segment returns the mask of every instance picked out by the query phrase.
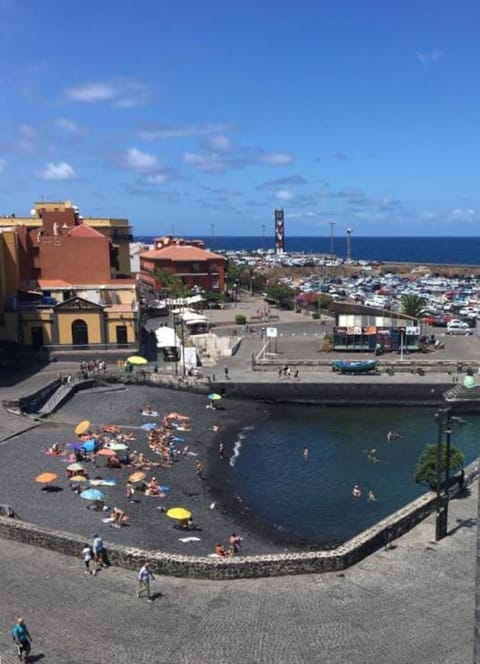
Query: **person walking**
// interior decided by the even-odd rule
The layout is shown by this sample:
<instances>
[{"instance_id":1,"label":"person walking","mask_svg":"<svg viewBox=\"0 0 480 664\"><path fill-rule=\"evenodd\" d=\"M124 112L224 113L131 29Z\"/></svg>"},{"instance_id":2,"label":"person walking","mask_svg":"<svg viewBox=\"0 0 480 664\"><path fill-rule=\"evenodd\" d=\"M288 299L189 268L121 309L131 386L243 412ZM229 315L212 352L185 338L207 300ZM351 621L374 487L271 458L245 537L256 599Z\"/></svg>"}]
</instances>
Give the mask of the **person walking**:
<instances>
[{"instance_id":1,"label":"person walking","mask_svg":"<svg viewBox=\"0 0 480 664\"><path fill-rule=\"evenodd\" d=\"M150 569L149 563L146 561L139 571L137 576L138 580L139 586L137 593L137 598L139 598L145 593L147 597L147 602L151 603L153 601L151 597L150 590L150 582L155 580L154 576Z\"/></svg>"},{"instance_id":2,"label":"person walking","mask_svg":"<svg viewBox=\"0 0 480 664\"><path fill-rule=\"evenodd\" d=\"M85 544L82 550L82 556L85 566L85 574L95 574L90 568L90 562L92 561L93 555L92 549L90 545L89 544Z\"/></svg>"},{"instance_id":3,"label":"person walking","mask_svg":"<svg viewBox=\"0 0 480 664\"><path fill-rule=\"evenodd\" d=\"M23 618L19 616L11 630L11 634L17 650L17 655L20 661L26 661L30 652L32 639Z\"/></svg>"},{"instance_id":4,"label":"person walking","mask_svg":"<svg viewBox=\"0 0 480 664\"><path fill-rule=\"evenodd\" d=\"M95 532L92 536L93 540L92 543L92 547L93 557L96 567L93 573L96 574L97 571L103 566L105 558L105 553L103 541L101 537Z\"/></svg>"}]
</instances>

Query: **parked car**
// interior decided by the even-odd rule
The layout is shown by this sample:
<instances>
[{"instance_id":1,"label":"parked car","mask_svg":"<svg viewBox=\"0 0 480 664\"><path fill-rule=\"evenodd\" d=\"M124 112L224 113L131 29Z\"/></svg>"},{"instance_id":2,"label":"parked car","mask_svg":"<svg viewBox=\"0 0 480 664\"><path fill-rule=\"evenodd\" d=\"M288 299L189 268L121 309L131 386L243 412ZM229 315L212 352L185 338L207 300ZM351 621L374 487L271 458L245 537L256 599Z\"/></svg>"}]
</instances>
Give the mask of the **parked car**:
<instances>
[{"instance_id":1,"label":"parked car","mask_svg":"<svg viewBox=\"0 0 480 664\"><path fill-rule=\"evenodd\" d=\"M446 330L446 334L451 335L471 335L473 334L472 330L466 322L460 320L454 319L448 323Z\"/></svg>"}]
</instances>

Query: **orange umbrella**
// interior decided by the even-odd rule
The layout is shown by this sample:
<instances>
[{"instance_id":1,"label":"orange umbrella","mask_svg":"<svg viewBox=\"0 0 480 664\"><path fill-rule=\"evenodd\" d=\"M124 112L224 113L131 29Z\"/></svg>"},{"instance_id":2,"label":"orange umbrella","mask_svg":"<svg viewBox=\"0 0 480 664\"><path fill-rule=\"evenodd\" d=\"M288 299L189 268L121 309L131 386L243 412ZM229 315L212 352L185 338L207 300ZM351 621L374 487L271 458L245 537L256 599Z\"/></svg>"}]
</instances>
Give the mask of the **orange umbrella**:
<instances>
[{"instance_id":1,"label":"orange umbrella","mask_svg":"<svg viewBox=\"0 0 480 664\"><path fill-rule=\"evenodd\" d=\"M56 480L58 475L52 472L45 472L43 473L38 475L35 479L35 481L39 483L48 484Z\"/></svg>"},{"instance_id":2,"label":"orange umbrella","mask_svg":"<svg viewBox=\"0 0 480 664\"><path fill-rule=\"evenodd\" d=\"M98 451L97 455L102 456L111 456L115 455L115 451L111 449L107 448L103 448Z\"/></svg>"},{"instance_id":3,"label":"orange umbrella","mask_svg":"<svg viewBox=\"0 0 480 664\"><path fill-rule=\"evenodd\" d=\"M86 433L89 430L90 426L90 421L86 420L82 421L75 427L74 432L78 435Z\"/></svg>"},{"instance_id":4,"label":"orange umbrella","mask_svg":"<svg viewBox=\"0 0 480 664\"><path fill-rule=\"evenodd\" d=\"M129 481L135 483L135 482L139 482L144 480L146 476L145 473L141 472L142 471L139 471L132 473L128 478Z\"/></svg>"}]
</instances>

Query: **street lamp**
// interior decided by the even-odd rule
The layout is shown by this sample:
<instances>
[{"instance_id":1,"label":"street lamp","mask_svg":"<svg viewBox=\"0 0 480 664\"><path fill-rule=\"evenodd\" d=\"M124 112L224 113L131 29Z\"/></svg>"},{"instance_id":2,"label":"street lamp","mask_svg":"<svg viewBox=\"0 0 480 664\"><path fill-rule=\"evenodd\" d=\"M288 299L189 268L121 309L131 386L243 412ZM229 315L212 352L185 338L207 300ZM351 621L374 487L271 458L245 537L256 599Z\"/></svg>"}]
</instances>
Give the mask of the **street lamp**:
<instances>
[{"instance_id":1,"label":"street lamp","mask_svg":"<svg viewBox=\"0 0 480 664\"><path fill-rule=\"evenodd\" d=\"M438 541L447 535L448 519L449 491L450 469L450 460L452 425L458 419L451 415L450 409L441 407L435 416L437 420L438 426L436 470L436 517L435 540ZM441 467L443 440L444 434L446 438L445 454L446 452L445 467L445 476L442 495L442 471Z\"/></svg>"}]
</instances>

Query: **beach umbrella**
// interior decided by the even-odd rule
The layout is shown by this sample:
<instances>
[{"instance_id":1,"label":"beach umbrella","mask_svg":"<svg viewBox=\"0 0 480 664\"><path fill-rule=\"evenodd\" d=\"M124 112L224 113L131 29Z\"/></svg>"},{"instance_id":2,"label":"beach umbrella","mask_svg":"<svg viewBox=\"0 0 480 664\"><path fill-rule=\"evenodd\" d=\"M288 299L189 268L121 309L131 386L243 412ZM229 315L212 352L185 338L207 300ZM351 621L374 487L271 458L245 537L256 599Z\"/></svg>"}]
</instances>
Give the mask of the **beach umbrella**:
<instances>
[{"instance_id":1,"label":"beach umbrella","mask_svg":"<svg viewBox=\"0 0 480 664\"><path fill-rule=\"evenodd\" d=\"M222 399L222 397L220 394L216 393L210 393L207 398L213 401L214 401Z\"/></svg>"},{"instance_id":2,"label":"beach umbrella","mask_svg":"<svg viewBox=\"0 0 480 664\"><path fill-rule=\"evenodd\" d=\"M75 482L83 482L87 481L87 478L85 476L81 475L76 475L72 477L71 476L70 481Z\"/></svg>"},{"instance_id":3,"label":"beach umbrella","mask_svg":"<svg viewBox=\"0 0 480 664\"><path fill-rule=\"evenodd\" d=\"M84 434L89 430L90 426L90 421L86 420L83 420L76 426L74 430L75 434L79 435Z\"/></svg>"},{"instance_id":4,"label":"beach umbrella","mask_svg":"<svg viewBox=\"0 0 480 664\"><path fill-rule=\"evenodd\" d=\"M191 518L191 512L184 508L180 507L175 507L169 509L166 513L167 517L177 520L182 520Z\"/></svg>"},{"instance_id":5,"label":"beach umbrella","mask_svg":"<svg viewBox=\"0 0 480 664\"><path fill-rule=\"evenodd\" d=\"M100 501L105 499L105 494L101 491L97 489L93 488L90 488L80 493L80 497L91 501Z\"/></svg>"},{"instance_id":6,"label":"beach umbrella","mask_svg":"<svg viewBox=\"0 0 480 664\"><path fill-rule=\"evenodd\" d=\"M132 473L128 478L129 481L133 483L140 482L144 480L146 476L144 472L139 471L135 471L137 472Z\"/></svg>"},{"instance_id":7,"label":"beach umbrella","mask_svg":"<svg viewBox=\"0 0 480 664\"><path fill-rule=\"evenodd\" d=\"M82 445L83 450L88 453L94 452L96 447L96 443L95 439L87 439Z\"/></svg>"},{"instance_id":8,"label":"beach umbrella","mask_svg":"<svg viewBox=\"0 0 480 664\"><path fill-rule=\"evenodd\" d=\"M103 448L98 451L97 456L106 456L106 457L115 455L115 451L111 449L107 448Z\"/></svg>"},{"instance_id":9,"label":"beach umbrella","mask_svg":"<svg viewBox=\"0 0 480 664\"><path fill-rule=\"evenodd\" d=\"M148 360L145 358L141 356L137 355L134 355L127 358L127 362L132 365L137 366L143 366L147 364L148 364Z\"/></svg>"},{"instance_id":10,"label":"beach umbrella","mask_svg":"<svg viewBox=\"0 0 480 664\"><path fill-rule=\"evenodd\" d=\"M39 474L35 479L36 482L44 484L48 484L56 480L58 476L55 473L51 472L46 472Z\"/></svg>"},{"instance_id":11,"label":"beach umbrella","mask_svg":"<svg viewBox=\"0 0 480 664\"><path fill-rule=\"evenodd\" d=\"M77 462L70 464L67 466L67 470L72 471L81 471L85 470L84 466Z\"/></svg>"},{"instance_id":12,"label":"beach umbrella","mask_svg":"<svg viewBox=\"0 0 480 664\"><path fill-rule=\"evenodd\" d=\"M109 445L107 449L109 449L113 451L124 451L128 449L128 447L126 444L122 443L113 443Z\"/></svg>"}]
</instances>

